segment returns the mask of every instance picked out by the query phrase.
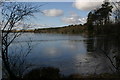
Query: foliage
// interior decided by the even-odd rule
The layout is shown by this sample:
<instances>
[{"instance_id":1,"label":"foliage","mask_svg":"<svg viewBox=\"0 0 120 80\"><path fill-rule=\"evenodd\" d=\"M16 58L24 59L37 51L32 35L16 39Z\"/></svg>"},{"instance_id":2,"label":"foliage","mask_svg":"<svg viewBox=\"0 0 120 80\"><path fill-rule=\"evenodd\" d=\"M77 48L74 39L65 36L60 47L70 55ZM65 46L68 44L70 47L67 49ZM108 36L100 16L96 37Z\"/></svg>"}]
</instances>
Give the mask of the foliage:
<instances>
[{"instance_id":1,"label":"foliage","mask_svg":"<svg viewBox=\"0 0 120 80\"><path fill-rule=\"evenodd\" d=\"M52 67L42 67L44 68L39 68L31 70L31 71L26 74L25 75L23 78L23 80L91 80L96 79L94 80L101 79L99 80L107 79L111 79L111 80L115 78L119 79L120 77L119 75L115 74L109 74L105 73L103 74L87 75L73 74L66 76L63 75L59 73L59 69Z\"/></svg>"},{"instance_id":2,"label":"foliage","mask_svg":"<svg viewBox=\"0 0 120 80\"><path fill-rule=\"evenodd\" d=\"M34 69L32 70L23 77L24 79L25 80L59 80L60 78L60 76L59 69L50 67L42 67L44 68L40 68Z\"/></svg>"},{"instance_id":3,"label":"foliage","mask_svg":"<svg viewBox=\"0 0 120 80\"><path fill-rule=\"evenodd\" d=\"M78 34L84 32L82 31L86 31L84 29L86 28L81 25L68 25L70 26L60 27L54 28L50 28L36 29L33 31L36 33L55 33L68 34Z\"/></svg>"},{"instance_id":4,"label":"foliage","mask_svg":"<svg viewBox=\"0 0 120 80\"><path fill-rule=\"evenodd\" d=\"M110 17L112 12L112 8L114 7L112 5L111 6L109 2L104 2L104 4L101 5L101 8L98 8L98 9L94 10L93 11L89 12L89 14L88 14L88 18L87 18L87 26L89 31L97 31L98 30L98 28L102 30L102 27L99 26L102 26L110 23ZM100 27L100 28L99 27Z\"/></svg>"}]
</instances>

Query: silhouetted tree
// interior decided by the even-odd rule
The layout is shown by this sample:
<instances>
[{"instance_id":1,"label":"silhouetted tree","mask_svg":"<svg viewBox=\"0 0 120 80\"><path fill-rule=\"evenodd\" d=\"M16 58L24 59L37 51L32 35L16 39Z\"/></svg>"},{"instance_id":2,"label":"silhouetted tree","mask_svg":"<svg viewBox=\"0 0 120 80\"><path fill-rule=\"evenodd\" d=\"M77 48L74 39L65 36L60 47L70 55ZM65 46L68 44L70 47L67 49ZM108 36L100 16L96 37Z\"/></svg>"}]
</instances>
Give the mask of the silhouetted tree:
<instances>
[{"instance_id":1,"label":"silhouetted tree","mask_svg":"<svg viewBox=\"0 0 120 80\"><path fill-rule=\"evenodd\" d=\"M19 78L18 79L16 73L15 75L10 65L10 59L8 55L9 54L8 49L11 44L21 33L16 32L12 32L11 34L11 32L15 27L20 26L18 25L22 22L21 21L28 17L33 16L33 14L39 11L38 7L33 6L26 3L18 3L12 2L14 3L4 3L4 5L2 7L2 13L1 11L3 18L2 22L1 20L2 26L1 30L2 28L2 57L3 65L9 75L10 80L18 80Z\"/></svg>"},{"instance_id":2,"label":"silhouetted tree","mask_svg":"<svg viewBox=\"0 0 120 80\"><path fill-rule=\"evenodd\" d=\"M92 12L89 12L87 20L87 30L89 31L93 31L93 23L94 19L92 18L94 18Z\"/></svg>"},{"instance_id":3,"label":"silhouetted tree","mask_svg":"<svg viewBox=\"0 0 120 80\"><path fill-rule=\"evenodd\" d=\"M112 2L114 7L115 7L115 11L113 12L115 19L115 23L119 23L120 21L120 1L118 2Z\"/></svg>"},{"instance_id":4,"label":"silhouetted tree","mask_svg":"<svg viewBox=\"0 0 120 80\"><path fill-rule=\"evenodd\" d=\"M110 17L112 12L112 8L113 8L111 4L109 3L111 2L104 2L101 6L101 7L95 10L93 10L90 12L89 12L87 20L87 23L88 31L95 31L99 33L99 31L103 31L103 25L109 24L110 22Z\"/></svg>"}]
</instances>

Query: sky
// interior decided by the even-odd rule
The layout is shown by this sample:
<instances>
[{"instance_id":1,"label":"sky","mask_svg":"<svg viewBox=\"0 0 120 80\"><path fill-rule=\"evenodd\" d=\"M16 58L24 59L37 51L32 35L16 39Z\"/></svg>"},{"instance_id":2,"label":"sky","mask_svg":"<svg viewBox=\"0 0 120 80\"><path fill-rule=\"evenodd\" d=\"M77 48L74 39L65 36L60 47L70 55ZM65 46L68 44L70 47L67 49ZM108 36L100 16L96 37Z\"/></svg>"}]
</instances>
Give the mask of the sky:
<instances>
[{"instance_id":1,"label":"sky","mask_svg":"<svg viewBox=\"0 0 120 80\"><path fill-rule=\"evenodd\" d=\"M32 2L32 5L37 5L46 4L42 6L41 5L40 9L42 12L42 13L40 12L36 14L35 13L35 18L33 18L29 19L29 22L27 21L29 23L30 23L35 26L36 24L36 28L40 28L55 27L61 27L66 25L77 24L84 24L86 22L87 16L87 15L91 10L96 8L102 4L101 2L93 2L95 3L91 2L93 3L85 2Z\"/></svg>"},{"instance_id":2,"label":"sky","mask_svg":"<svg viewBox=\"0 0 120 80\"><path fill-rule=\"evenodd\" d=\"M58 27L66 25L75 24L82 24L86 22L87 15L89 11L80 10L74 7L72 2L53 2L47 3L47 4L39 2L40 3L33 3L36 4L44 4L46 5L41 6L40 10L44 13L39 12L41 13L39 13L35 14L35 18L31 18L33 19L29 21L33 23L33 24L37 24L40 25L38 24L48 27Z\"/></svg>"},{"instance_id":3,"label":"sky","mask_svg":"<svg viewBox=\"0 0 120 80\"><path fill-rule=\"evenodd\" d=\"M29 24L33 25L30 27L35 28L41 28L56 27L61 27L66 25L77 24L83 24L85 23L87 18L87 14L92 10L97 8L100 7L104 0L73 0L75 1L69 0L64 1L62 0L63 1L58 0L54 1L56 0L45 0L47 1L40 0L42 1L38 0L33 0L35 1L29 0L30 1L24 0L18 0L19 3L19 1L24 2L26 2L36 6L37 5L44 5L40 7L40 11L42 12L35 13L33 19L32 17L28 19L27 18L24 22L28 24Z\"/></svg>"}]
</instances>

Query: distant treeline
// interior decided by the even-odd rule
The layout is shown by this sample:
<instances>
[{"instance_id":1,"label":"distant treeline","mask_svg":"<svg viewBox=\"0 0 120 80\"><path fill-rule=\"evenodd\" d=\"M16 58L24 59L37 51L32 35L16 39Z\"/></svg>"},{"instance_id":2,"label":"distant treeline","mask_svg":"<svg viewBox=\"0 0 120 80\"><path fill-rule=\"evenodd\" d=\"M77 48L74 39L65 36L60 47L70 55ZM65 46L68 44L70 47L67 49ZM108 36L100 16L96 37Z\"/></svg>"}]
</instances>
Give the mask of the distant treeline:
<instances>
[{"instance_id":1,"label":"distant treeline","mask_svg":"<svg viewBox=\"0 0 120 80\"><path fill-rule=\"evenodd\" d=\"M84 26L80 24L81 25L71 25L63 27L50 28L36 29L33 31L36 33L55 33L68 34L76 34L83 33L85 30L86 29L85 26Z\"/></svg>"},{"instance_id":2,"label":"distant treeline","mask_svg":"<svg viewBox=\"0 0 120 80\"><path fill-rule=\"evenodd\" d=\"M43 33L53 33L68 34L77 34L82 33L95 35L108 34L118 34L120 33L119 29L120 30L120 5L117 4L119 3L113 3L113 5L109 2L104 2L101 6L101 7L94 10L91 10L88 14L87 18L87 22L85 24L81 25L82 24L74 25L70 25L61 27L47 28L41 28L33 30L14 30L11 32L28 32ZM113 7L117 8L116 9L116 10L113 11Z\"/></svg>"},{"instance_id":3,"label":"distant treeline","mask_svg":"<svg viewBox=\"0 0 120 80\"><path fill-rule=\"evenodd\" d=\"M85 32L87 28L86 27L85 25L79 24L77 25L70 25L61 27L57 27L45 28L34 29L30 30L29 29L27 30L22 29L24 30L12 30L9 32L28 32L41 33L54 33L67 34L79 34ZM6 32L5 30L4 32Z\"/></svg>"}]
</instances>

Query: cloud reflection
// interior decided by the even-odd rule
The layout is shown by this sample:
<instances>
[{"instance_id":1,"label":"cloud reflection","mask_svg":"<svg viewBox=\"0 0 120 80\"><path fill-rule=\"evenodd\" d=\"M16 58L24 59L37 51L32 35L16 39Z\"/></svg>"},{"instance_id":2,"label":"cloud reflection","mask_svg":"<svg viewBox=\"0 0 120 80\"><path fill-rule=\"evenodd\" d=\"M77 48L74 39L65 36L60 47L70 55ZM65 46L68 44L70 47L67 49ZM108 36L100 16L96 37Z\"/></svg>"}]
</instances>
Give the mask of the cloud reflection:
<instances>
[{"instance_id":1,"label":"cloud reflection","mask_svg":"<svg viewBox=\"0 0 120 80\"><path fill-rule=\"evenodd\" d=\"M49 56L56 56L60 53L59 52L58 48L53 47L49 47L45 49L45 53Z\"/></svg>"}]
</instances>

